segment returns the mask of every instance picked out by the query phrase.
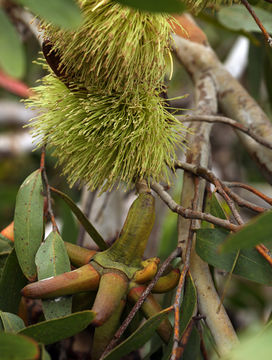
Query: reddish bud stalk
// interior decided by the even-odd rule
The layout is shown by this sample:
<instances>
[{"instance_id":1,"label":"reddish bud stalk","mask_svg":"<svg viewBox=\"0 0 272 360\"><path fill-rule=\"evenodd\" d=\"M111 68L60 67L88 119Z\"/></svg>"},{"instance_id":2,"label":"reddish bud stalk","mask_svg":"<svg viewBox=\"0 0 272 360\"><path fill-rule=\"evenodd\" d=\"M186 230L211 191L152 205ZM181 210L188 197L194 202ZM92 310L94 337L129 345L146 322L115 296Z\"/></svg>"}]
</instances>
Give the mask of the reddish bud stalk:
<instances>
[{"instance_id":1,"label":"reddish bud stalk","mask_svg":"<svg viewBox=\"0 0 272 360\"><path fill-rule=\"evenodd\" d=\"M50 278L39 281L28 285L23 288L21 292L22 295L31 298L43 298L41 299L54 298L66 295L70 295L78 292L95 290L98 288L100 277L99 273L89 264L87 264L76 270L69 272Z\"/></svg>"},{"instance_id":2,"label":"reddish bud stalk","mask_svg":"<svg viewBox=\"0 0 272 360\"><path fill-rule=\"evenodd\" d=\"M142 312L143 312L145 317L149 318L155 315L161 311L162 311L162 309L160 305L156 300L152 294L150 294L146 299L141 308ZM164 319L161 323L157 329L157 331L159 335L165 343L168 343L171 337L172 332L173 330L171 324L168 319ZM136 303L146 288L145 286L139 286L131 289L128 294L128 300L133 303Z\"/></svg>"},{"instance_id":3,"label":"reddish bud stalk","mask_svg":"<svg viewBox=\"0 0 272 360\"><path fill-rule=\"evenodd\" d=\"M122 273L118 271L114 271L103 274L100 281L99 287L95 301L92 310L97 314L92 324L97 327L103 325L112 315L115 311L119 305L122 299L126 294L128 286L128 280L126 276Z\"/></svg>"},{"instance_id":4,"label":"reddish bud stalk","mask_svg":"<svg viewBox=\"0 0 272 360\"><path fill-rule=\"evenodd\" d=\"M97 360L101 358L101 356L109 343L113 337L120 324L120 318L122 313L125 306L125 300L121 300L118 307L117 307L112 315L107 322L103 325L95 329L95 332L93 342L91 357L92 360Z\"/></svg>"},{"instance_id":5,"label":"reddish bud stalk","mask_svg":"<svg viewBox=\"0 0 272 360\"><path fill-rule=\"evenodd\" d=\"M96 251L94 250L90 250L76 245L66 242L65 241L65 245L67 252L73 266L80 267L89 263L92 258L96 253Z\"/></svg>"}]
</instances>

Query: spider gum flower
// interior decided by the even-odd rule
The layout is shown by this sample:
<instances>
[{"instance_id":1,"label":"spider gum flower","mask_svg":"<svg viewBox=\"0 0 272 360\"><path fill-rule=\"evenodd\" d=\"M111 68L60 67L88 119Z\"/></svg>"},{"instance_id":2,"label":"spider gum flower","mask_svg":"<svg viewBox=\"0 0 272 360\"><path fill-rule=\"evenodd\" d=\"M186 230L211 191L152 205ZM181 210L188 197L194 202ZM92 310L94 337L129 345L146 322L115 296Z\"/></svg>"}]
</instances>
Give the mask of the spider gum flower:
<instances>
[{"instance_id":1,"label":"spider gum flower","mask_svg":"<svg viewBox=\"0 0 272 360\"><path fill-rule=\"evenodd\" d=\"M57 29L50 25L43 25L47 39L52 46L51 54L55 54L59 62L59 73L66 75L59 78L47 67L50 73L42 79L42 84L34 89L35 94L27 101L29 106L39 111L38 116L32 120L32 134L40 140L39 145L46 144L52 146L65 175L72 186L76 181L86 185L92 189L99 188L103 191L110 189L117 183L124 182L128 186L133 182L142 178L168 181L169 168L173 168L176 147L181 147L185 132L184 128L166 108L165 100L159 95L165 89L163 84L170 52L170 36L171 26L166 15L143 13L119 5L109 0L101 1L88 0L80 2L85 21L82 27L73 33Z\"/></svg>"},{"instance_id":2,"label":"spider gum flower","mask_svg":"<svg viewBox=\"0 0 272 360\"><path fill-rule=\"evenodd\" d=\"M202 10L206 7L211 7L223 5L231 5L234 3L238 3L241 1L239 0L184 0L184 1L187 6L187 8L195 13L197 13Z\"/></svg>"},{"instance_id":3,"label":"spider gum flower","mask_svg":"<svg viewBox=\"0 0 272 360\"><path fill-rule=\"evenodd\" d=\"M109 93L114 91L121 92L126 96L126 92L139 86L148 91L161 86L166 72L166 59L170 57L171 22L166 15L143 13L133 9L124 7L110 0L100 1L94 0L78 1L81 6L84 18L84 23L78 31L72 33L49 25L44 25L45 35L53 43L53 48L61 58L61 65L70 77L86 86L98 86L105 89Z\"/></svg>"}]
</instances>

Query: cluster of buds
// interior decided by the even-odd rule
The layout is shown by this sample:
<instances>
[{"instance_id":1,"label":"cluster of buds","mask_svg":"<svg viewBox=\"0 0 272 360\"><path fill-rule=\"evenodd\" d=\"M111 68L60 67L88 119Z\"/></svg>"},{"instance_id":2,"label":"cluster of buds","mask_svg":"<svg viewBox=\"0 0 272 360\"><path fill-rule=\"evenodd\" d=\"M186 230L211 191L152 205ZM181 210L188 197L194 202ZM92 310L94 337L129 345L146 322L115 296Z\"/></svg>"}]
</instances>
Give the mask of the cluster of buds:
<instances>
[{"instance_id":1,"label":"cluster of buds","mask_svg":"<svg viewBox=\"0 0 272 360\"><path fill-rule=\"evenodd\" d=\"M148 239L154 224L155 214L155 199L149 191L144 191L139 195L130 208L120 235L110 248L102 252L91 250L69 243L65 243L67 251L73 265L76 269L66 273L29 284L22 289L22 295L29 298L54 299L64 296L87 292L86 297L92 298L95 291L95 297L92 307L96 317L91 324L96 327L92 358L99 358L119 325L119 320L126 302L135 304L157 272L160 260L156 258L142 260ZM170 267L159 279L153 288L152 293L163 293L171 290L176 287L180 274L178 269ZM149 294L141 308L144 315L148 318L158 313L161 309L153 294ZM158 333L166 343L170 340L172 329L169 320L164 320L157 329Z\"/></svg>"}]
</instances>

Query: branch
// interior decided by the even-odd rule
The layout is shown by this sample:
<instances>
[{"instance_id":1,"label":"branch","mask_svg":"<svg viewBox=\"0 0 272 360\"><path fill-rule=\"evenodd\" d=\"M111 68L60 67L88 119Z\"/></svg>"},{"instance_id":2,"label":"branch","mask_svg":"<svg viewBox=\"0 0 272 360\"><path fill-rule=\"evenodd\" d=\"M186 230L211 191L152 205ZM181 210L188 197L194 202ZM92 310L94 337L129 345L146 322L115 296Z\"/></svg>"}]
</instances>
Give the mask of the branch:
<instances>
[{"instance_id":1,"label":"branch","mask_svg":"<svg viewBox=\"0 0 272 360\"><path fill-rule=\"evenodd\" d=\"M266 40L270 47L272 47L272 39L265 28L260 20L250 5L247 0L241 0L242 3L247 9L251 15L262 32Z\"/></svg>"},{"instance_id":2,"label":"branch","mask_svg":"<svg viewBox=\"0 0 272 360\"><path fill-rule=\"evenodd\" d=\"M224 182L225 185L230 188L243 188L251 192L262 199L270 205L272 205L272 198L264 194L252 186L239 182Z\"/></svg>"},{"instance_id":3,"label":"branch","mask_svg":"<svg viewBox=\"0 0 272 360\"><path fill-rule=\"evenodd\" d=\"M173 34L175 45L175 52L179 61L185 66L187 70L192 74L196 73L209 74L212 78L215 84L219 105L224 114L228 117L235 120L241 124L252 129L252 131L270 144L272 141L272 125L269 119L263 111L255 101L239 83L237 80L232 77L220 62L216 55L207 42L205 44L195 43L189 40ZM239 130L238 136L240 137L241 141L252 158L257 164L268 181L272 184L272 154L271 150L266 148L255 141ZM194 27L199 29L193 22ZM204 115L211 115L209 112Z\"/></svg>"},{"instance_id":4,"label":"branch","mask_svg":"<svg viewBox=\"0 0 272 360\"><path fill-rule=\"evenodd\" d=\"M253 130L248 126L242 124L230 118L222 116L198 115L186 115L184 116L177 116L178 120L179 118L181 122L187 122L202 121L210 123L222 123L230 126L246 134L260 144L270 149L272 149L272 142L267 140L260 136Z\"/></svg>"},{"instance_id":5,"label":"branch","mask_svg":"<svg viewBox=\"0 0 272 360\"><path fill-rule=\"evenodd\" d=\"M221 219L214 216L210 214L193 210L182 206L177 204L173 199L164 189L159 183L152 182L151 187L159 196L172 211L180 215L186 219L193 219L204 220L213 224L235 232L240 230L240 226L234 224L227 220Z\"/></svg>"},{"instance_id":6,"label":"branch","mask_svg":"<svg viewBox=\"0 0 272 360\"><path fill-rule=\"evenodd\" d=\"M206 317L206 321L214 338L219 354L223 356L237 343L237 336L223 306L217 314L216 310L220 304L220 300L217 293L210 273L208 264L201 260L193 247L191 257L190 270L197 290L199 310L201 314ZM196 102L197 114L213 115L217 113L217 84L215 83L213 74L211 70L215 57L214 53L205 43L199 44L174 36L176 51L179 59L184 65L186 69L193 77L195 83L196 95ZM209 164L210 152L210 144L209 140L211 128L211 125L203 123L196 123L191 127L192 133L188 138L189 149L186 154L187 162L199 166L207 168ZM185 171L183 177L183 186L181 200L181 205L186 208L191 208L197 191L197 211L202 211L203 207L204 194L206 185L205 180L200 180L200 185L197 189L195 182L195 176ZM183 241L187 241L190 229L190 223L186 220L180 217L178 230L179 238L179 244ZM196 221L193 227L200 227L200 222ZM191 22L193 29L198 27L192 22Z\"/></svg>"},{"instance_id":7,"label":"branch","mask_svg":"<svg viewBox=\"0 0 272 360\"><path fill-rule=\"evenodd\" d=\"M216 189L225 200L233 211L233 204L231 204L229 197L233 199L239 206L246 207L256 212L261 213L267 211L267 209L256 205L242 198L231 190L227 185L223 182L211 171L207 169L202 167L198 167L194 165L177 161L175 162L175 168L179 168L190 172L197 176L201 177L215 185ZM241 224L241 219L237 222Z\"/></svg>"}]
</instances>

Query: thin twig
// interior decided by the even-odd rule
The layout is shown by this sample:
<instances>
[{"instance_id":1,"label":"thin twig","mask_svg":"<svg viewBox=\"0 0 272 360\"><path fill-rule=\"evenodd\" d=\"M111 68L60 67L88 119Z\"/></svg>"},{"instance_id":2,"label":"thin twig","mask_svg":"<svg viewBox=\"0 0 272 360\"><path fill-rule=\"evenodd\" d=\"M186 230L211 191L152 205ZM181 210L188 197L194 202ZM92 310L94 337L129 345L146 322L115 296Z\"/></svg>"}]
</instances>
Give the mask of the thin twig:
<instances>
[{"instance_id":1,"label":"thin twig","mask_svg":"<svg viewBox=\"0 0 272 360\"><path fill-rule=\"evenodd\" d=\"M183 354L186 346L188 343L191 333L193 329L194 323L194 319L192 318L188 324L183 334L181 339L178 344L178 346L175 351L175 354L173 358L174 359L179 360L177 359L182 359Z\"/></svg>"},{"instance_id":2,"label":"thin twig","mask_svg":"<svg viewBox=\"0 0 272 360\"><path fill-rule=\"evenodd\" d=\"M210 214L205 213L185 208L177 204L173 199L164 189L160 184L153 182L152 181L151 186L152 190L153 189L172 211L178 214L187 219L195 219L204 220L213 224L227 229L232 231L237 232L241 227L230 222L230 221L218 218Z\"/></svg>"},{"instance_id":3,"label":"thin twig","mask_svg":"<svg viewBox=\"0 0 272 360\"><path fill-rule=\"evenodd\" d=\"M269 249L268 249L262 244L255 246L256 250L265 258L268 263L272 266L272 255Z\"/></svg>"},{"instance_id":4,"label":"thin twig","mask_svg":"<svg viewBox=\"0 0 272 360\"><path fill-rule=\"evenodd\" d=\"M136 303L133 307L125 320L114 336L110 343L108 345L101 357L102 360L110 350L111 351L116 345L122 335L144 302L152 290L158 280L172 261L173 260L180 255L181 251L181 250L178 246L163 263L154 278L144 291Z\"/></svg>"},{"instance_id":5,"label":"thin twig","mask_svg":"<svg viewBox=\"0 0 272 360\"><path fill-rule=\"evenodd\" d=\"M42 148L40 164L40 168L42 175L45 187L47 202L48 210L47 210L51 220L52 226L54 232L59 232L56 222L54 214L52 207L52 203L50 187L48 181L45 165L45 150L46 146L44 145Z\"/></svg>"},{"instance_id":6,"label":"thin twig","mask_svg":"<svg viewBox=\"0 0 272 360\"><path fill-rule=\"evenodd\" d=\"M230 205L229 201L229 197L233 199L239 206L246 207L256 212L261 213L267 211L267 209L256 205L242 198L234 192L228 188L228 186L217 177L213 172L208 169L202 167L198 167L191 164L185 163L176 160L175 168L179 168L190 172L197 176L199 176L212 183L215 185L217 190L223 197L227 201L228 205ZM238 216L239 221L242 223L240 218ZM226 194L228 195L226 198Z\"/></svg>"},{"instance_id":7,"label":"thin twig","mask_svg":"<svg viewBox=\"0 0 272 360\"><path fill-rule=\"evenodd\" d=\"M184 287L185 281L186 276L189 269L192 243L194 233L190 228L190 233L187 245L185 257L185 261L181 274L179 282L176 293L174 305L174 342L173 344L171 360L177 360L181 357L177 356L179 355L179 348L180 334L179 330L180 322L180 313L181 299L182 291Z\"/></svg>"},{"instance_id":8,"label":"thin twig","mask_svg":"<svg viewBox=\"0 0 272 360\"><path fill-rule=\"evenodd\" d=\"M240 123L230 118L224 116L206 115L187 115L178 117L179 118L181 122L193 122L202 121L210 123L222 123L230 126L244 133L252 138L257 142L266 147L270 149L272 149L272 143L268 141L254 132L251 128Z\"/></svg>"},{"instance_id":9,"label":"thin twig","mask_svg":"<svg viewBox=\"0 0 272 360\"><path fill-rule=\"evenodd\" d=\"M252 186L250 185L239 182L224 182L225 185L230 188L234 188L236 187L245 189L251 192L262 199L270 205L272 205L272 198L270 197L269 197Z\"/></svg>"},{"instance_id":10,"label":"thin twig","mask_svg":"<svg viewBox=\"0 0 272 360\"><path fill-rule=\"evenodd\" d=\"M179 282L176 293L174 304L174 341L172 351L171 360L178 360L180 357L180 315L180 311L182 290L184 287L186 275L189 270L192 246L195 233L192 229L193 227L193 220L190 221L187 243L186 241L186 248L185 253L183 258L184 260L184 265ZM192 203L192 210L196 210L198 205L198 201L199 187L200 183L199 178L194 178L194 184L195 188L194 197Z\"/></svg>"},{"instance_id":11,"label":"thin twig","mask_svg":"<svg viewBox=\"0 0 272 360\"><path fill-rule=\"evenodd\" d=\"M265 28L256 14L247 0L241 0L242 4L246 7L249 12L254 19L256 23L262 32L270 47L271 46L272 48L272 39Z\"/></svg>"}]
</instances>

